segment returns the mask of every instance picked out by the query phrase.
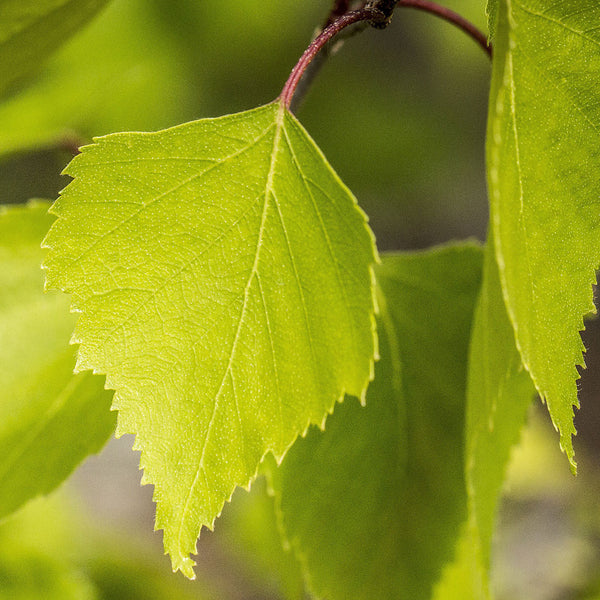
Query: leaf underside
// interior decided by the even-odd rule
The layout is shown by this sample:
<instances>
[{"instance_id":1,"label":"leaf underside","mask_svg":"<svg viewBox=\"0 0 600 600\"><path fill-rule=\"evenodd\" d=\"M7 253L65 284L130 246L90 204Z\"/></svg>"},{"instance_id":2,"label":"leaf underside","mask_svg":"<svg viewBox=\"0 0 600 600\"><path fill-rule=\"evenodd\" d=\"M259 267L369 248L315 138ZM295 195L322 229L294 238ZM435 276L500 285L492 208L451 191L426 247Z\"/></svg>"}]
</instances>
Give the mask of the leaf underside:
<instances>
[{"instance_id":1,"label":"leaf underside","mask_svg":"<svg viewBox=\"0 0 600 600\"><path fill-rule=\"evenodd\" d=\"M368 389L366 407L349 398L329 420L325 433L313 428L306 438L298 441L274 476L285 533L305 567L308 585L318 598L339 599L396 599L400 593L415 600L428 598L444 562L449 559L464 515L463 444L466 369L471 319L480 284L482 250L471 243L439 248L426 252L386 255L376 270L378 286L380 359L376 365L376 378Z\"/></svg>"},{"instance_id":2,"label":"leaf underside","mask_svg":"<svg viewBox=\"0 0 600 600\"><path fill-rule=\"evenodd\" d=\"M272 452L278 460L311 422L321 425L345 392L362 398L372 374L375 351L372 264L377 260L373 240L363 213L300 124L277 102L254 110L217 119L202 120L155 133L125 133L99 138L72 161L66 172L75 178L51 210L59 217L48 235L47 285L72 292L72 309L80 313L73 340L80 344L77 367L107 374L107 386L116 391L113 406L118 410L118 434L136 433L136 448L142 451L143 482L155 484L156 526L163 529L165 549L172 556L173 568L193 577L191 558L202 525L211 526L237 485L249 486L265 453Z\"/></svg>"},{"instance_id":3,"label":"leaf underside","mask_svg":"<svg viewBox=\"0 0 600 600\"><path fill-rule=\"evenodd\" d=\"M521 357L550 413L559 432L561 446L575 469L572 439L574 432L573 407L578 406L577 393L578 366L583 366L583 345L579 333L584 327L583 316L595 312L592 291L596 269L600 263L600 188L597 175L600 157L600 105L594 101L600 76L600 6L596 0L582 0L576 3L535 0L501 0L495 45L488 137L488 167L492 222L501 282Z\"/></svg>"}]
</instances>

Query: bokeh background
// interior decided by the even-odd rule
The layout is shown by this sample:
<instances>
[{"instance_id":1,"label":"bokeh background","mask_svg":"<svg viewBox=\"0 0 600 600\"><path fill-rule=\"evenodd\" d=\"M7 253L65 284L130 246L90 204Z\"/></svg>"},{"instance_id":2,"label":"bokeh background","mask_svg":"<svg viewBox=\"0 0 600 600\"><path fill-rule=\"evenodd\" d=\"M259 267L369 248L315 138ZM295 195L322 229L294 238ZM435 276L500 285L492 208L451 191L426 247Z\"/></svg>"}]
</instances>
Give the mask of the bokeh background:
<instances>
[{"instance_id":1,"label":"bokeh background","mask_svg":"<svg viewBox=\"0 0 600 600\"><path fill-rule=\"evenodd\" d=\"M0 100L0 203L18 203L33 198L55 198L68 179L60 175L75 145L114 131L155 130L191 120L245 110L275 99L290 70L329 11L331 1L231 0L113 0L99 17ZM484 147L490 65L487 56L466 36L443 22L409 9L399 9L386 31L367 30L351 39L326 63L296 113L369 216L381 250L423 248L453 239L485 238L487 215ZM250 495L240 490L217 523L215 533L204 532L200 540L196 583L171 574L168 559L162 556L161 533L153 533L152 488L139 486L138 455L131 451L132 438L111 441L100 456L89 458L51 502L35 502L0 528L0 541L18 539L26 558L36 549L42 572L55 568L55 557L62 554L95 575L96 594L108 598L217 598L227 600L302 597L300 574L292 557L278 546L277 530L264 482L258 481ZM529 427L510 473L495 553L494 581L499 599L550 600L600 598L600 534L597 395L600 388L600 330L593 321L585 334L590 367L581 381L582 409L577 416L580 477L572 478L544 410L533 407ZM445 0L444 5L453 8L485 30L484 0ZM64 586L81 586L81 598L89 597L75 570Z\"/></svg>"}]
</instances>

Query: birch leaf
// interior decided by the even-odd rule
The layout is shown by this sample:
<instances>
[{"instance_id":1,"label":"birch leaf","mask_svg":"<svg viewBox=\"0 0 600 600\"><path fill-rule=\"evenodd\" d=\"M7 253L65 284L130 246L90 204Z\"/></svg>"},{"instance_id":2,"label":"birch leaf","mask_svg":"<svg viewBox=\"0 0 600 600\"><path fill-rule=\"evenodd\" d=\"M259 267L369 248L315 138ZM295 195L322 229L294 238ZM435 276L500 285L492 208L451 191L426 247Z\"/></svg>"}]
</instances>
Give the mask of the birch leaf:
<instances>
[{"instance_id":1,"label":"birch leaf","mask_svg":"<svg viewBox=\"0 0 600 600\"><path fill-rule=\"evenodd\" d=\"M100 138L76 157L66 171L75 178L52 209L59 218L48 235L47 284L72 293L72 308L81 314L73 337L80 345L77 367L107 374L107 385L116 391L114 405L118 412L118 434L135 433L146 483L155 484L156 526L164 530L164 543L175 568L192 578L192 554L202 525L210 527L237 486L248 486L267 451L280 460L293 442L312 423L321 425L345 392L362 398L372 374L375 351L372 269L377 256L364 214L298 121L278 102L244 113L190 123L155 133L123 133Z\"/></svg>"}]
</instances>

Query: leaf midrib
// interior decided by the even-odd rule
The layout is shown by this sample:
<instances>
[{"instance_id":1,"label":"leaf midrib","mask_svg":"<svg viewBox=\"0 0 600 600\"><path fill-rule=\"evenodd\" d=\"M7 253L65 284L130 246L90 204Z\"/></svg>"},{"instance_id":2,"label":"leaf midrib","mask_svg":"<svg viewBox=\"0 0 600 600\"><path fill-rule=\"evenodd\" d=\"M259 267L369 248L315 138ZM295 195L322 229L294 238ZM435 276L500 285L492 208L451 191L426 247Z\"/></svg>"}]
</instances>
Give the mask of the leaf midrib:
<instances>
[{"instance_id":1,"label":"leaf midrib","mask_svg":"<svg viewBox=\"0 0 600 600\"><path fill-rule=\"evenodd\" d=\"M231 370L234 356L236 351L242 325L247 307L251 285L258 271L260 253L263 243L263 238L270 197L273 193L273 183L276 160L279 152L284 115L284 110L282 105L276 114L275 131L268 176L265 186L264 202L253 264L244 291L244 299L231 349L229 353L229 360L216 395L211 416L203 443L197 467L195 476L186 499L179 523L177 540L180 557L185 559L188 554L182 547L181 541L184 525L188 515L190 501L193 495L201 473L206 477L204 462L206 450L218 407L220 397L227 377ZM265 131L270 131L271 126Z\"/></svg>"}]
</instances>

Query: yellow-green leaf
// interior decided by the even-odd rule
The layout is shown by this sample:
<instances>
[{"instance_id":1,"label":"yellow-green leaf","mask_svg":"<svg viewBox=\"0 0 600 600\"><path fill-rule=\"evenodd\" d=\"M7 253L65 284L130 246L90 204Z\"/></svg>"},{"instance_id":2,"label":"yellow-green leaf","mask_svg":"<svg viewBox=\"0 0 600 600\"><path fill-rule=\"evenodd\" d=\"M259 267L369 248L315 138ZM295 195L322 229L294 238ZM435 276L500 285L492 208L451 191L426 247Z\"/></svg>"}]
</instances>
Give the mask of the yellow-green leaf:
<instances>
[{"instance_id":1,"label":"yellow-green leaf","mask_svg":"<svg viewBox=\"0 0 600 600\"><path fill-rule=\"evenodd\" d=\"M488 143L488 168L493 230L502 287L523 363L529 372L560 433L560 443L574 469L573 434L573 406L578 406L577 393L578 366L584 363L580 333L584 326L583 316L595 311L591 289L596 280L595 272L600 263L600 185L598 175L600 166L600 105L595 101L600 73L600 4L595 0L549 2L545 0L500 0L490 104Z\"/></svg>"},{"instance_id":2,"label":"yellow-green leaf","mask_svg":"<svg viewBox=\"0 0 600 600\"><path fill-rule=\"evenodd\" d=\"M468 505L468 514L452 565L446 569L434 595L435 600L484 600L490 598L489 579L491 546L497 508L511 450L517 442L534 393L534 387L515 346L513 330L504 305L492 238L485 250L482 286L475 313L470 346L467 392L465 465Z\"/></svg>"},{"instance_id":3,"label":"yellow-green leaf","mask_svg":"<svg viewBox=\"0 0 600 600\"><path fill-rule=\"evenodd\" d=\"M247 112L216 119L201 120L155 133L125 133L99 138L71 163L66 172L75 178L51 210L59 217L48 236L47 284L72 293L72 308L81 314L74 335L79 347L78 369L90 368L107 375L107 386L116 390L114 406L119 412L117 433L135 433L146 483L154 484L158 528L164 529L164 543L176 569L193 576L191 557L202 526L211 526L236 487L250 484L264 455L270 451L280 460L294 440L312 423L321 424L346 392L362 398L372 374L375 351L372 264L377 260L372 236L355 201L298 121L278 102Z\"/></svg>"},{"instance_id":4,"label":"yellow-green leaf","mask_svg":"<svg viewBox=\"0 0 600 600\"><path fill-rule=\"evenodd\" d=\"M376 376L367 393L366 408L350 398L328 420L325 433L314 428L292 448L281 468L274 475L285 533L305 568L307 583L317 598L365 600L428 599L445 561L449 560L465 514L465 492L463 476L463 441L466 373L470 326L481 277L481 250L472 243L439 248L426 252L386 255L376 270L380 310L379 325L381 358L376 367Z\"/></svg>"}]
</instances>

